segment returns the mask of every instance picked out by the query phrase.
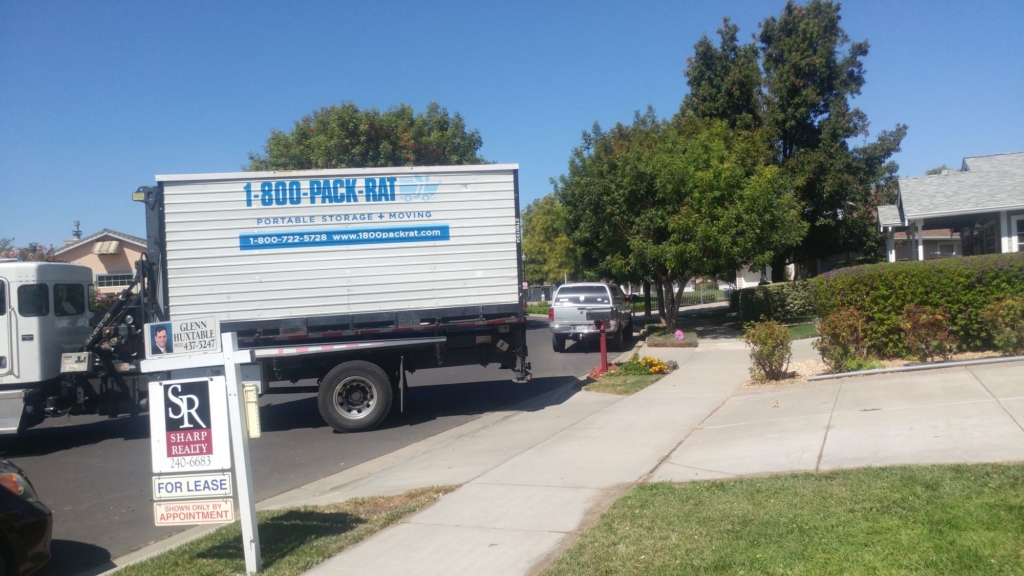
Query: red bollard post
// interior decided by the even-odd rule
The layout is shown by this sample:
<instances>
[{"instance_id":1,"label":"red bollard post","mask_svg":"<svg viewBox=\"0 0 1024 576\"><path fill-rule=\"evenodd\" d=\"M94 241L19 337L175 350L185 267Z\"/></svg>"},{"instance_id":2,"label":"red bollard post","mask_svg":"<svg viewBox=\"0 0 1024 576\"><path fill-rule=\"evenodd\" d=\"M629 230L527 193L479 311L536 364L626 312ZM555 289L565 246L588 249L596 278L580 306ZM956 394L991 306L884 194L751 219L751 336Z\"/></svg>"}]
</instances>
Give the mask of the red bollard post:
<instances>
[{"instance_id":1,"label":"red bollard post","mask_svg":"<svg viewBox=\"0 0 1024 576\"><path fill-rule=\"evenodd\" d=\"M600 349L601 359L600 372L603 373L607 372L608 368L607 351L606 337L605 322L601 321L595 321L600 332Z\"/></svg>"}]
</instances>

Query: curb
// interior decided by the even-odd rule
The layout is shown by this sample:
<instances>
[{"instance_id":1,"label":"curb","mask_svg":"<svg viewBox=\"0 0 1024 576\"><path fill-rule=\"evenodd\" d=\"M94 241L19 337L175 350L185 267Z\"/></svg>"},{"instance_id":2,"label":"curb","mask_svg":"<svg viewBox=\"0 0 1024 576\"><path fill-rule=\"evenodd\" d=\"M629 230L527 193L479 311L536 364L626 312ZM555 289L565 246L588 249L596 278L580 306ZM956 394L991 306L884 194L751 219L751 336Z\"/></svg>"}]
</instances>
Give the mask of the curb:
<instances>
[{"instance_id":1,"label":"curb","mask_svg":"<svg viewBox=\"0 0 1024 576\"><path fill-rule=\"evenodd\" d=\"M890 368L874 369L870 370L813 376L806 378L808 382L858 376L907 372L938 369L946 368L992 364L1009 362L1024 361L1024 356L1014 356L1010 357L1000 357L955 361L950 361L927 364L916 364Z\"/></svg>"}]
</instances>

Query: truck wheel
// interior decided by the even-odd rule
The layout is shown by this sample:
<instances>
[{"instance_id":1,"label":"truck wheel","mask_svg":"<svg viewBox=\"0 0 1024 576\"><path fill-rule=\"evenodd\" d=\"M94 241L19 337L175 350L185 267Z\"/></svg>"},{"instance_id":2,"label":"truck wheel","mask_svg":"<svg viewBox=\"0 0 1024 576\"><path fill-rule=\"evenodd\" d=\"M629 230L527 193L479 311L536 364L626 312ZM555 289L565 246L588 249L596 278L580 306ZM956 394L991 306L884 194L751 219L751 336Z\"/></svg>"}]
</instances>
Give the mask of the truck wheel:
<instances>
[{"instance_id":1,"label":"truck wheel","mask_svg":"<svg viewBox=\"0 0 1024 576\"><path fill-rule=\"evenodd\" d=\"M630 348L633 342L634 338L634 326L632 320L630 321L624 330L623 337L624 345L626 348Z\"/></svg>"},{"instance_id":2,"label":"truck wheel","mask_svg":"<svg viewBox=\"0 0 1024 576\"><path fill-rule=\"evenodd\" d=\"M618 351L624 351L624 331L621 326L616 332L610 343L612 349Z\"/></svg>"},{"instance_id":3,"label":"truck wheel","mask_svg":"<svg viewBox=\"0 0 1024 576\"><path fill-rule=\"evenodd\" d=\"M552 344L554 352L559 353L564 352L566 339L565 335L552 334Z\"/></svg>"},{"instance_id":4,"label":"truck wheel","mask_svg":"<svg viewBox=\"0 0 1024 576\"><path fill-rule=\"evenodd\" d=\"M318 405L320 413L327 423L339 432L353 432L373 429L385 418L390 409L392 401L392 389L387 374L378 365L365 361L349 361L336 366L323 378L318 395Z\"/></svg>"}]
</instances>

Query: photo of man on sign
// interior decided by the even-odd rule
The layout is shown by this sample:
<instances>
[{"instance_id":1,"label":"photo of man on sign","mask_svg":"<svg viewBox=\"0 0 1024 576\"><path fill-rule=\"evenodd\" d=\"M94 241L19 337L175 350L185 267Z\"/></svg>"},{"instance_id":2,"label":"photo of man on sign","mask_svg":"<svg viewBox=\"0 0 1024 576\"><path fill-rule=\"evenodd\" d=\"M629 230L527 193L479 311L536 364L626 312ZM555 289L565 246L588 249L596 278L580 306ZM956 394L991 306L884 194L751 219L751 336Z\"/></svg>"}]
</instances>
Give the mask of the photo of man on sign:
<instances>
[{"instance_id":1,"label":"photo of man on sign","mask_svg":"<svg viewBox=\"0 0 1024 576\"><path fill-rule=\"evenodd\" d=\"M151 325L151 351L153 355L162 354L169 354L173 352L173 339L170 322Z\"/></svg>"}]
</instances>

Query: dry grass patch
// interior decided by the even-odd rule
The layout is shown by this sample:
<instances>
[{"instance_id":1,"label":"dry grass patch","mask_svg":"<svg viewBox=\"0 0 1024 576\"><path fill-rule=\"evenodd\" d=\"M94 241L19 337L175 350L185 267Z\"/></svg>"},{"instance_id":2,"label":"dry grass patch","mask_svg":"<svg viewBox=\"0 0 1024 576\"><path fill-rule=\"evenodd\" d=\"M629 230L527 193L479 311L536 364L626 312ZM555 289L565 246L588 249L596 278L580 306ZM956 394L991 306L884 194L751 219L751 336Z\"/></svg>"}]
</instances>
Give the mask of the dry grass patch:
<instances>
[{"instance_id":1,"label":"dry grass patch","mask_svg":"<svg viewBox=\"0 0 1024 576\"><path fill-rule=\"evenodd\" d=\"M454 490L453 485L412 490L396 496L358 498L327 506L310 506L257 512L263 564L262 576L291 576L301 574ZM232 576L245 573L240 525L235 523L162 554L119 570L118 576L166 576L186 574L193 576Z\"/></svg>"},{"instance_id":2,"label":"dry grass patch","mask_svg":"<svg viewBox=\"0 0 1024 576\"><path fill-rule=\"evenodd\" d=\"M795 383L807 382L809 377L828 374L829 372L826 365L819 357L815 359L791 362L789 366L788 376L782 380L774 381L757 381L748 378L743 384L745 388ZM963 352L952 355L951 361L969 360L1001 357L1000 353L993 351L985 351L981 352ZM893 368L922 363L918 360L896 359L876 360L886 368ZM941 361L925 363L928 364L942 364Z\"/></svg>"}]
</instances>

